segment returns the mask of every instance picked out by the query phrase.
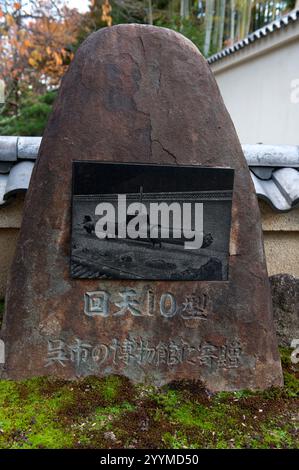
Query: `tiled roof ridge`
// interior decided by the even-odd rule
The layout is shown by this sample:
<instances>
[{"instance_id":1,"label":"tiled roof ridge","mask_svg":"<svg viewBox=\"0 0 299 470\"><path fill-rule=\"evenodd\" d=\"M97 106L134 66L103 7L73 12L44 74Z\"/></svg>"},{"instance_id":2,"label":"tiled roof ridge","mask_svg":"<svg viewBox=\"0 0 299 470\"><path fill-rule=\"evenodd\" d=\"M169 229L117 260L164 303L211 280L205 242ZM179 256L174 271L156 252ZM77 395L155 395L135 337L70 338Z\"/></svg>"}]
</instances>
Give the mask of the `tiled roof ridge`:
<instances>
[{"instance_id":1,"label":"tiled roof ridge","mask_svg":"<svg viewBox=\"0 0 299 470\"><path fill-rule=\"evenodd\" d=\"M242 144L242 148L246 159L249 166L258 166L283 167L287 166L294 167L299 167L299 145L272 145L259 143L261 144ZM0 136L0 163L12 164L20 160L35 160L37 157L42 137L14 136Z\"/></svg>"},{"instance_id":2,"label":"tiled roof ridge","mask_svg":"<svg viewBox=\"0 0 299 470\"><path fill-rule=\"evenodd\" d=\"M275 210L279 212L286 212L296 207L299 203L299 146L291 145L271 145L258 144L254 145L242 145L243 152L247 161L255 188L258 197L267 201L270 206ZM29 185L31 175L38 152L41 140L41 137L36 137L0 136L0 206L6 204L15 193L26 191Z\"/></svg>"},{"instance_id":3,"label":"tiled roof ridge","mask_svg":"<svg viewBox=\"0 0 299 470\"><path fill-rule=\"evenodd\" d=\"M212 64L238 51L260 39L293 23L299 20L299 9L296 9L283 16L262 27L246 36L245 38L238 41L231 46L224 49L214 54L207 59L208 63Z\"/></svg>"}]
</instances>

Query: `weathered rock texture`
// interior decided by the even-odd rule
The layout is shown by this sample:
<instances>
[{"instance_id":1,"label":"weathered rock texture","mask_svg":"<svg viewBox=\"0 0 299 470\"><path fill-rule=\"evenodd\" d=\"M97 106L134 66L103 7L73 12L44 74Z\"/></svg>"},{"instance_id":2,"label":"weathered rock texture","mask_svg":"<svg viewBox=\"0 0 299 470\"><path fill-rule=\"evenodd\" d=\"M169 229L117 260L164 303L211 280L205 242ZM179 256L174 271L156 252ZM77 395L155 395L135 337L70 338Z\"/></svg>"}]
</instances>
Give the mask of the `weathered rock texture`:
<instances>
[{"instance_id":1,"label":"weathered rock texture","mask_svg":"<svg viewBox=\"0 0 299 470\"><path fill-rule=\"evenodd\" d=\"M290 347L292 339L299 339L299 280L288 274L281 274L279 275L270 276L270 282L272 293L273 307L274 321L279 344L281 346Z\"/></svg>"},{"instance_id":2,"label":"weathered rock texture","mask_svg":"<svg viewBox=\"0 0 299 470\"><path fill-rule=\"evenodd\" d=\"M6 343L7 359L2 377L18 378L48 374L69 378L81 375L118 373L124 374L135 381L146 381L160 385L175 379L200 379L209 390L230 390L246 388L263 388L283 383L273 323L269 283L266 270L258 206L247 166L234 127L225 107L210 69L194 45L182 36L166 29L139 25L122 25L101 30L91 35L80 48L62 83L57 101L45 132L26 201L24 216L7 294L7 307L2 335ZM71 168L73 160L87 160L156 163L230 167L235 168L229 282L163 282L72 280L69 275L71 210ZM117 303L125 288L130 288L139 296L143 316L133 316L129 310L122 316L89 316L84 313L84 297L86 292L105 291ZM205 319L183 318L182 307L191 296L194 313L205 300ZM167 311L172 295L176 300L175 316L161 316L161 296ZM148 315L147 304L151 302L154 313Z\"/></svg>"}]
</instances>

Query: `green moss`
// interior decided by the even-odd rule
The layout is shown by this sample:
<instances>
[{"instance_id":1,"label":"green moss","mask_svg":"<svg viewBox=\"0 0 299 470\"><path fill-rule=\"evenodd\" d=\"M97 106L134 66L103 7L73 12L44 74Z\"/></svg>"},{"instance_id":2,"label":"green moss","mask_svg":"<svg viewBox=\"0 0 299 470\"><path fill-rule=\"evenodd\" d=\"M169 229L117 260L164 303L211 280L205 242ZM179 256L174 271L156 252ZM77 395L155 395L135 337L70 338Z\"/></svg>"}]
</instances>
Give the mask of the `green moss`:
<instances>
[{"instance_id":1,"label":"green moss","mask_svg":"<svg viewBox=\"0 0 299 470\"><path fill-rule=\"evenodd\" d=\"M107 439L105 443L105 433L115 431L119 431L115 425L117 420L124 421L127 414L135 410L134 406L129 403L125 402L119 406L99 407L87 417L83 419L78 423L73 425L73 430L75 433L77 446L82 447L102 447L108 444ZM97 445L93 445L96 440Z\"/></svg>"},{"instance_id":2,"label":"green moss","mask_svg":"<svg viewBox=\"0 0 299 470\"><path fill-rule=\"evenodd\" d=\"M105 430L109 430L112 426L113 421L121 415L134 410L134 408L130 403L125 403L119 406L105 407L100 407L96 409L94 413L90 415L87 422L89 423L94 430L97 430L105 428Z\"/></svg>"},{"instance_id":3,"label":"green moss","mask_svg":"<svg viewBox=\"0 0 299 470\"><path fill-rule=\"evenodd\" d=\"M191 448L195 448L197 447L191 444L190 443L188 438L184 433L180 432L174 432L174 434L169 433L171 432L167 432L162 435L163 444L164 442L166 448L177 449Z\"/></svg>"},{"instance_id":4,"label":"green moss","mask_svg":"<svg viewBox=\"0 0 299 470\"><path fill-rule=\"evenodd\" d=\"M220 393L213 395L208 395L196 386L184 381L160 388L132 384L125 377L113 376L104 378L90 377L76 381L68 381L46 378L35 378L20 382L0 381L0 448L112 448L116 447L171 448L287 448L298 447L296 424L298 409L298 374L289 360L290 354L285 352L283 362L284 366L285 388L272 388L263 392L241 391L233 393Z\"/></svg>"},{"instance_id":5,"label":"green moss","mask_svg":"<svg viewBox=\"0 0 299 470\"><path fill-rule=\"evenodd\" d=\"M156 419L161 420L164 413L164 419L167 419L174 424L176 431L179 427L183 432L172 434L168 432L163 435L163 442L171 444L177 449L181 442L181 448L186 447L186 436L188 436L188 448L205 447L225 448L229 446L230 441L232 438L235 447L242 444L239 437L243 430L242 425L244 415L244 411L230 403L225 404L220 401L224 399L223 394L217 394L209 405L183 400L179 394L172 392L157 398L157 402L163 405L163 412L156 414ZM226 394L225 399L232 398L232 394Z\"/></svg>"},{"instance_id":6,"label":"green moss","mask_svg":"<svg viewBox=\"0 0 299 470\"><path fill-rule=\"evenodd\" d=\"M268 448L275 448L279 449L288 448L293 448L298 447L298 441L296 446L296 441L290 433L290 428L287 424L285 428L275 427L275 422L270 421L270 422L262 426L262 433L263 439L259 441L255 442L255 447L267 449Z\"/></svg>"},{"instance_id":7,"label":"green moss","mask_svg":"<svg viewBox=\"0 0 299 470\"><path fill-rule=\"evenodd\" d=\"M227 398L231 398L233 396L236 400L244 398L247 398L253 395L255 393L249 390L239 390L241 391L231 392L221 392L217 394L216 398L221 401L223 400L224 402Z\"/></svg>"},{"instance_id":8,"label":"green moss","mask_svg":"<svg viewBox=\"0 0 299 470\"><path fill-rule=\"evenodd\" d=\"M264 394L268 396L270 395L270 398L275 398L274 395L276 391L276 398L278 390L281 396L288 398L299 398L299 367L291 362L291 355L293 350L290 348L280 348L281 363L282 363L284 382L284 388L280 389L265 391Z\"/></svg>"},{"instance_id":9,"label":"green moss","mask_svg":"<svg viewBox=\"0 0 299 470\"><path fill-rule=\"evenodd\" d=\"M285 392L287 396L291 398L294 397L299 397L299 382L298 378L294 375L286 371L284 373L284 378Z\"/></svg>"},{"instance_id":10,"label":"green moss","mask_svg":"<svg viewBox=\"0 0 299 470\"><path fill-rule=\"evenodd\" d=\"M279 349L280 353L281 361L283 368L288 368L292 366L291 359L291 357L292 349L284 347L280 347Z\"/></svg>"},{"instance_id":11,"label":"green moss","mask_svg":"<svg viewBox=\"0 0 299 470\"><path fill-rule=\"evenodd\" d=\"M171 390L166 389L160 393L157 392L157 390L151 391L151 395L153 399L157 401L158 404L162 406L165 411L166 412L170 412L174 409L176 409L176 408L179 403L179 396L178 392Z\"/></svg>"},{"instance_id":12,"label":"green moss","mask_svg":"<svg viewBox=\"0 0 299 470\"><path fill-rule=\"evenodd\" d=\"M0 435L0 448L25 448L54 447L58 448L69 447L72 445L72 438L56 419L57 413L66 401L70 399L70 393L62 388L60 391L45 399L42 390L45 383L45 379L35 379L37 378L17 383L9 381L0 381L0 403L4 404L0 407L0 427L3 431Z\"/></svg>"},{"instance_id":13,"label":"green moss","mask_svg":"<svg viewBox=\"0 0 299 470\"><path fill-rule=\"evenodd\" d=\"M110 376L112 377L107 377L104 381L102 387L102 393L103 397L107 402L111 403L118 397L121 387L121 382L120 377L116 376Z\"/></svg>"}]
</instances>

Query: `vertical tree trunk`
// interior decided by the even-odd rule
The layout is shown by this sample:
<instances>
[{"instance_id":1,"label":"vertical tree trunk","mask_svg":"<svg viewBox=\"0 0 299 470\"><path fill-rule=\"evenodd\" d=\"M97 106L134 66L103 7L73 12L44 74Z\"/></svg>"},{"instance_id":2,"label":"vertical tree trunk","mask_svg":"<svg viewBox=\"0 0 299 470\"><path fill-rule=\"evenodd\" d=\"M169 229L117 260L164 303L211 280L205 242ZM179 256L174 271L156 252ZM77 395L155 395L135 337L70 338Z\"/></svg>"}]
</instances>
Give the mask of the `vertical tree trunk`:
<instances>
[{"instance_id":1,"label":"vertical tree trunk","mask_svg":"<svg viewBox=\"0 0 299 470\"><path fill-rule=\"evenodd\" d=\"M243 5L242 12L242 19L240 31L240 39L241 39L247 36L249 32L251 19L252 4L252 0L244 0Z\"/></svg>"},{"instance_id":2,"label":"vertical tree trunk","mask_svg":"<svg viewBox=\"0 0 299 470\"><path fill-rule=\"evenodd\" d=\"M233 44L235 39L235 0L230 0L231 2L231 10L230 27L230 40L231 44Z\"/></svg>"},{"instance_id":3,"label":"vertical tree trunk","mask_svg":"<svg viewBox=\"0 0 299 470\"><path fill-rule=\"evenodd\" d=\"M148 23L151 25L153 25L153 15L152 4L152 0L148 0Z\"/></svg>"},{"instance_id":4,"label":"vertical tree trunk","mask_svg":"<svg viewBox=\"0 0 299 470\"><path fill-rule=\"evenodd\" d=\"M220 14L219 31L218 46L218 50L221 50L223 47L224 29L225 19L226 1L227 0L221 0L220 9Z\"/></svg>"},{"instance_id":5,"label":"vertical tree trunk","mask_svg":"<svg viewBox=\"0 0 299 470\"><path fill-rule=\"evenodd\" d=\"M261 3L261 27L264 26L265 22L266 9L266 5L265 3Z\"/></svg>"},{"instance_id":6,"label":"vertical tree trunk","mask_svg":"<svg viewBox=\"0 0 299 470\"><path fill-rule=\"evenodd\" d=\"M181 0L180 3L180 15L181 19L189 19L190 15L189 2L189 0Z\"/></svg>"},{"instance_id":7,"label":"vertical tree trunk","mask_svg":"<svg viewBox=\"0 0 299 470\"><path fill-rule=\"evenodd\" d=\"M272 21L276 19L276 7L277 9L276 4L276 0L273 0L272 7Z\"/></svg>"},{"instance_id":8,"label":"vertical tree trunk","mask_svg":"<svg viewBox=\"0 0 299 470\"><path fill-rule=\"evenodd\" d=\"M220 18L220 0L215 0L216 4L216 6L213 24L213 37L212 41L213 49L215 49L217 48L219 32Z\"/></svg>"},{"instance_id":9,"label":"vertical tree trunk","mask_svg":"<svg viewBox=\"0 0 299 470\"><path fill-rule=\"evenodd\" d=\"M211 42L212 29L213 25L213 17L215 2L215 0L208 0L206 1L205 20L205 32L204 53L205 57L209 54Z\"/></svg>"},{"instance_id":10,"label":"vertical tree trunk","mask_svg":"<svg viewBox=\"0 0 299 470\"><path fill-rule=\"evenodd\" d=\"M250 30L253 31L256 29L256 13L257 15L256 8L256 1L254 0L253 3L253 5L251 11L251 21Z\"/></svg>"},{"instance_id":11,"label":"vertical tree trunk","mask_svg":"<svg viewBox=\"0 0 299 470\"><path fill-rule=\"evenodd\" d=\"M170 18L172 18L174 14L174 0L170 0L168 4L168 11Z\"/></svg>"},{"instance_id":12,"label":"vertical tree trunk","mask_svg":"<svg viewBox=\"0 0 299 470\"><path fill-rule=\"evenodd\" d=\"M251 19L252 9L252 0L248 0L247 4L246 15L245 33L245 37L249 34L250 30Z\"/></svg>"}]
</instances>

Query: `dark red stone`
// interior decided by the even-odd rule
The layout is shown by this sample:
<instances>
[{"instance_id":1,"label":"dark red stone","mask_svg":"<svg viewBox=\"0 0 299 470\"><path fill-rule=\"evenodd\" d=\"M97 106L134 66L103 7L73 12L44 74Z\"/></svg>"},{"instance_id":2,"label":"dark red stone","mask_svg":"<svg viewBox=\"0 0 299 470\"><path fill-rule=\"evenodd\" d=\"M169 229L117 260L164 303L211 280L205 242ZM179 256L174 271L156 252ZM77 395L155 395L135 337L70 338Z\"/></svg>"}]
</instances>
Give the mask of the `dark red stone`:
<instances>
[{"instance_id":1,"label":"dark red stone","mask_svg":"<svg viewBox=\"0 0 299 470\"><path fill-rule=\"evenodd\" d=\"M273 324L270 291L265 262L259 211L249 172L232 122L225 107L214 78L206 62L192 43L182 36L170 30L141 25L122 25L103 29L91 35L80 48L62 83L57 101L45 132L26 201L23 222L11 274L6 300L7 304L2 335L5 342L7 355L2 377L15 379L48 374L68 378L90 374L104 375L111 373L123 374L135 381L144 381L160 385L175 379L199 379L211 390L261 389L282 383L281 367ZM70 278L71 168L73 160L86 160L203 165L235 168L235 174L228 282L202 282L197 281L171 282L78 280ZM84 313L84 293L103 290L112 295L114 304L108 317L92 317ZM121 291L127 287L141 295L142 316L133 316L128 310L123 316L113 316ZM193 296L194 303L205 300L204 319L182 316L182 306L188 296ZM176 298L178 312L171 318L161 317L159 301L166 312L171 308L169 293ZM48 352L48 340L53 351Z\"/></svg>"}]
</instances>

